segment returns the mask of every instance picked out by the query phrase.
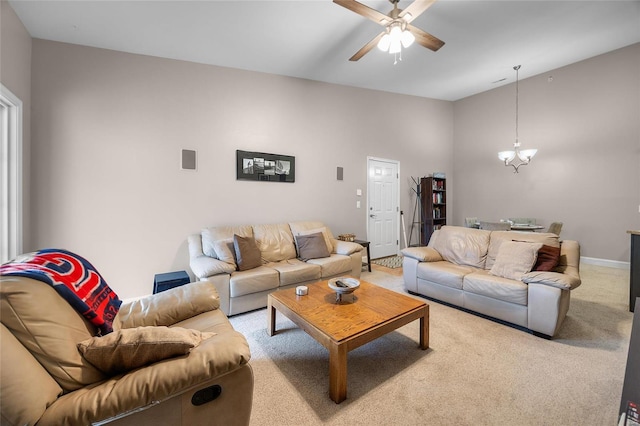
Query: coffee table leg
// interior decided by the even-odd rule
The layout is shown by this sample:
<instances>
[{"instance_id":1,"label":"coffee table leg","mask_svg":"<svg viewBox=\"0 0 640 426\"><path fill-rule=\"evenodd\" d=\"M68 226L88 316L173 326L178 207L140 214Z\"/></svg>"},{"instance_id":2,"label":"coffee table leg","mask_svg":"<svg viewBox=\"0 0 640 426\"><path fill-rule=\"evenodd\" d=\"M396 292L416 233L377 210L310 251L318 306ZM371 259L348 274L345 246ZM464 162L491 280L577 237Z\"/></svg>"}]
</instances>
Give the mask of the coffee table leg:
<instances>
[{"instance_id":1,"label":"coffee table leg","mask_svg":"<svg viewBox=\"0 0 640 426\"><path fill-rule=\"evenodd\" d=\"M268 324L267 328L267 332L269 336L273 336L275 333L276 310L272 305L272 302L270 297L268 297L267 316L267 320Z\"/></svg>"},{"instance_id":2,"label":"coffee table leg","mask_svg":"<svg viewBox=\"0 0 640 426\"><path fill-rule=\"evenodd\" d=\"M329 350L330 388L329 390L331 399L336 403L340 403L346 399L347 389L347 349L345 344L339 345L332 344Z\"/></svg>"},{"instance_id":3,"label":"coffee table leg","mask_svg":"<svg viewBox=\"0 0 640 426\"><path fill-rule=\"evenodd\" d=\"M420 348L424 350L429 348L429 307L428 304L425 308L425 315L422 317L420 317Z\"/></svg>"}]
</instances>

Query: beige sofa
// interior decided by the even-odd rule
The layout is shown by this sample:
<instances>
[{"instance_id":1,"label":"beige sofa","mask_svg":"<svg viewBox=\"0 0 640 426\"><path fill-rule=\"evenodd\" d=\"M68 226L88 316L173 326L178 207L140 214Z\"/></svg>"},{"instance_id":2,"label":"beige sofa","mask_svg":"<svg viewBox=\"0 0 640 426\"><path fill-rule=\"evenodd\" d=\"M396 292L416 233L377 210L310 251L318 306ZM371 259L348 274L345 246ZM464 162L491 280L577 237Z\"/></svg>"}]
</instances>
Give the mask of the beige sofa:
<instances>
[{"instance_id":1,"label":"beige sofa","mask_svg":"<svg viewBox=\"0 0 640 426\"><path fill-rule=\"evenodd\" d=\"M253 392L253 375L249 364L250 352L246 339L233 329L228 319L218 307L218 297L214 287L208 283L193 283L122 305L113 323L114 331L101 339L127 331L148 333L149 328L158 330L168 326L172 333L188 332L194 334L210 333L185 355L173 357L117 374L106 374L80 354L77 344L97 335L97 328L79 314L49 284L27 278L2 276L0 280L0 310L2 323L0 327L0 400L2 425L85 425L94 424L133 425L202 425L206 424L249 425ZM165 342L151 341L150 354L167 348ZM220 390L218 398L200 405L196 395L214 396Z\"/></svg>"},{"instance_id":2,"label":"beige sofa","mask_svg":"<svg viewBox=\"0 0 640 426\"><path fill-rule=\"evenodd\" d=\"M556 234L507 231L491 231L452 226L445 226L433 234L427 247L412 247L403 249L403 271L405 286L409 292L438 300L531 330L534 334L549 337L556 335L568 311L570 302L570 291L581 284L579 273L580 247L576 241L560 241ZM537 261L548 257L547 250L554 251L549 247L559 248L558 264L549 271L534 270Z\"/></svg>"},{"instance_id":3,"label":"beige sofa","mask_svg":"<svg viewBox=\"0 0 640 426\"><path fill-rule=\"evenodd\" d=\"M362 266L362 246L356 243L337 240L323 222L306 221L289 223L214 227L203 229L200 234L190 235L188 239L190 259L190 267L197 280L212 282L220 295L220 308L226 315L233 315L261 308L266 307L268 294L278 289L293 287L343 275L360 277ZM235 257L224 253L229 251L233 252L233 235L248 238L254 238L262 259L260 266L247 270L238 270ZM321 233L328 247L330 256L303 260L299 259L296 243L297 236L314 234Z\"/></svg>"}]
</instances>

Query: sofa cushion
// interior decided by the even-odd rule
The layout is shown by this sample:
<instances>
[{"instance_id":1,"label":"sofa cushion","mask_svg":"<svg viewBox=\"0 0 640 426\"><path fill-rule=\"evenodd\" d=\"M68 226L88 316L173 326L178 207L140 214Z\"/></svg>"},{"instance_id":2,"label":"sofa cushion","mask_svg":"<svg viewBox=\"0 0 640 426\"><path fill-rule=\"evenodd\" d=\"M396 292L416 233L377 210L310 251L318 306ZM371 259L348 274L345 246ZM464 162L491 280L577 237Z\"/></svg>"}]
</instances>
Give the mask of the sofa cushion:
<instances>
[{"instance_id":1,"label":"sofa cushion","mask_svg":"<svg viewBox=\"0 0 640 426\"><path fill-rule=\"evenodd\" d=\"M475 271L477 269L467 266L462 266L451 263L447 261L437 261L433 262L422 262L417 265L417 278L435 283L456 289L463 289L463 280L465 276Z\"/></svg>"},{"instance_id":2,"label":"sofa cushion","mask_svg":"<svg viewBox=\"0 0 640 426\"><path fill-rule=\"evenodd\" d=\"M50 375L4 325L0 325L0 357L2 364L0 371L0 405L2 416L1 424L22 425L35 425L45 411L62 393L62 389ZM38 388L34 391L30 390L29 386Z\"/></svg>"},{"instance_id":3,"label":"sofa cushion","mask_svg":"<svg viewBox=\"0 0 640 426\"><path fill-rule=\"evenodd\" d=\"M546 245L543 245L538 252L536 263L533 270L538 271L553 271L556 266L558 265L560 257L560 247L554 247Z\"/></svg>"},{"instance_id":4,"label":"sofa cushion","mask_svg":"<svg viewBox=\"0 0 640 426\"><path fill-rule=\"evenodd\" d=\"M470 266L477 268L484 268L489 242L491 231L453 226L443 226L440 230L439 234L434 243L433 248L441 255L443 259L455 264Z\"/></svg>"},{"instance_id":5,"label":"sofa cushion","mask_svg":"<svg viewBox=\"0 0 640 426\"><path fill-rule=\"evenodd\" d=\"M322 269L320 266L301 261L297 259L292 259L275 263L270 263L265 266L277 270L279 273L280 286L283 286L318 280L321 278Z\"/></svg>"},{"instance_id":6,"label":"sofa cushion","mask_svg":"<svg viewBox=\"0 0 640 426\"><path fill-rule=\"evenodd\" d=\"M501 244L505 241L515 241L522 242L541 243L553 247L560 247L560 242L558 237L556 234L519 231L492 231L491 233L489 247L486 262L484 269L490 270L492 268L496 258Z\"/></svg>"},{"instance_id":7,"label":"sofa cushion","mask_svg":"<svg viewBox=\"0 0 640 426\"><path fill-rule=\"evenodd\" d=\"M352 261L350 256L333 254L330 257L308 260L307 263L317 265L321 267L321 278L326 278L342 274L351 273L352 267Z\"/></svg>"},{"instance_id":8,"label":"sofa cushion","mask_svg":"<svg viewBox=\"0 0 640 426\"><path fill-rule=\"evenodd\" d=\"M169 326L181 321L198 315L202 313L218 309L220 305L219 295L213 283L205 280L188 284L170 289L159 293L150 295L128 302L124 302L114 320L114 329L133 328L144 326Z\"/></svg>"},{"instance_id":9,"label":"sofa cushion","mask_svg":"<svg viewBox=\"0 0 640 426\"><path fill-rule=\"evenodd\" d=\"M533 243L509 241L505 241L500 246L495 262L490 271L490 274L514 280L520 280L523 274L531 271L537 260L537 253L543 245L542 243Z\"/></svg>"},{"instance_id":10,"label":"sofa cushion","mask_svg":"<svg viewBox=\"0 0 640 426\"><path fill-rule=\"evenodd\" d=\"M296 251L294 243L294 238L288 225L286 224L269 224L267 225L255 225L253 228L255 238L263 260L265 263L274 262L296 258Z\"/></svg>"},{"instance_id":11,"label":"sofa cushion","mask_svg":"<svg viewBox=\"0 0 640 426\"><path fill-rule=\"evenodd\" d=\"M304 235L299 235L295 237L299 258L304 261L311 259L330 257L330 252L327 247L325 240L321 232Z\"/></svg>"},{"instance_id":12,"label":"sofa cushion","mask_svg":"<svg viewBox=\"0 0 640 426\"><path fill-rule=\"evenodd\" d=\"M260 251L257 246L255 239L252 237L243 237L236 235L233 236L235 254L238 270L243 271L258 267L262 265L262 260Z\"/></svg>"},{"instance_id":13,"label":"sofa cushion","mask_svg":"<svg viewBox=\"0 0 640 426\"><path fill-rule=\"evenodd\" d=\"M464 291L500 300L511 303L527 306L528 302L528 286L520 281L514 280L492 275L487 270L478 270L465 276L463 286Z\"/></svg>"},{"instance_id":14,"label":"sofa cushion","mask_svg":"<svg viewBox=\"0 0 640 426\"><path fill-rule=\"evenodd\" d=\"M84 359L77 350L76 344L97 334L97 328L79 314L48 284L30 278L2 276L0 288L0 314L2 322L21 343L39 362L65 391L72 391L105 379L105 375Z\"/></svg>"},{"instance_id":15,"label":"sofa cushion","mask_svg":"<svg viewBox=\"0 0 640 426\"><path fill-rule=\"evenodd\" d=\"M264 266L260 266L260 267L245 271L234 272L231 276L229 285L230 297L237 297L258 292L276 289L279 287L279 274L277 270Z\"/></svg>"},{"instance_id":16,"label":"sofa cushion","mask_svg":"<svg viewBox=\"0 0 640 426\"><path fill-rule=\"evenodd\" d=\"M234 242L233 238L226 238L228 239L217 240L213 242L213 245L217 258L222 261L237 267L235 249Z\"/></svg>"},{"instance_id":17,"label":"sofa cushion","mask_svg":"<svg viewBox=\"0 0 640 426\"><path fill-rule=\"evenodd\" d=\"M357 252L363 251L364 247L358 243L333 239L335 240L332 240L335 254L350 255Z\"/></svg>"},{"instance_id":18,"label":"sofa cushion","mask_svg":"<svg viewBox=\"0 0 640 426\"><path fill-rule=\"evenodd\" d=\"M153 326L118 330L104 336L94 337L78 343L78 349L88 361L106 374L113 375L131 370L166 359L187 354L203 340L215 336L214 332L205 332L177 327Z\"/></svg>"},{"instance_id":19,"label":"sofa cushion","mask_svg":"<svg viewBox=\"0 0 640 426\"><path fill-rule=\"evenodd\" d=\"M214 242L219 240L232 239L234 234L244 237L249 237L253 236L253 229L249 224L244 226L227 226L206 228L201 231L202 245L203 252L206 256L217 258L217 254L214 247Z\"/></svg>"}]
</instances>

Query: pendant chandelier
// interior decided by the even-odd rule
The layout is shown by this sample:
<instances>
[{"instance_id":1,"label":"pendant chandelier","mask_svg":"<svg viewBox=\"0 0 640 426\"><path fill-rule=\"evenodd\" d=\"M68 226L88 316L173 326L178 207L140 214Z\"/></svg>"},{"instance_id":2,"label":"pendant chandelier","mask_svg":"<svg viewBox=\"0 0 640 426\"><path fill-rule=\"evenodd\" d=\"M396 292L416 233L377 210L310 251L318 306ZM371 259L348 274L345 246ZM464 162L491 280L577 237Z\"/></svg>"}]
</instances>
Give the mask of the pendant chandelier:
<instances>
[{"instance_id":1,"label":"pendant chandelier","mask_svg":"<svg viewBox=\"0 0 640 426\"><path fill-rule=\"evenodd\" d=\"M520 150L520 143L518 137L518 106L519 84L519 77L518 72L521 66L518 65L513 68L516 72L516 126L515 124L516 135L514 145L514 150L510 151L502 151L498 153L498 158L503 161L505 166L512 166L514 169L514 173L518 173L518 169L520 166L529 164L531 160L537 152L537 149L532 149Z\"/></svg>"}]
</instances>

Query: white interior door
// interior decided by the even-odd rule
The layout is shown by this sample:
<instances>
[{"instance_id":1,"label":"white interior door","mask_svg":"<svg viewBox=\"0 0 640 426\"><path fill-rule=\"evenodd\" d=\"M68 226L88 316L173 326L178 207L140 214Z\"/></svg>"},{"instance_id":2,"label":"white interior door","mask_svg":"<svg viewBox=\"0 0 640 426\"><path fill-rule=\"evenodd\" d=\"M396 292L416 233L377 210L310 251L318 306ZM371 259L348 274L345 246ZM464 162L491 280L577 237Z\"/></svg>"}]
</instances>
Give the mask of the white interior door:
<instances>
[{"instance_id":1,"label":"white interior door","mask_svg":"<svg viewBox=\"0 0 640 426\"><path fill-rule=\"evenodd\" d=\"M374 259L398 254L399 242L399 165L398 161L368 158L368 215L367 230L370 246L371 258Z\"/></svg>"}]
</instances>

